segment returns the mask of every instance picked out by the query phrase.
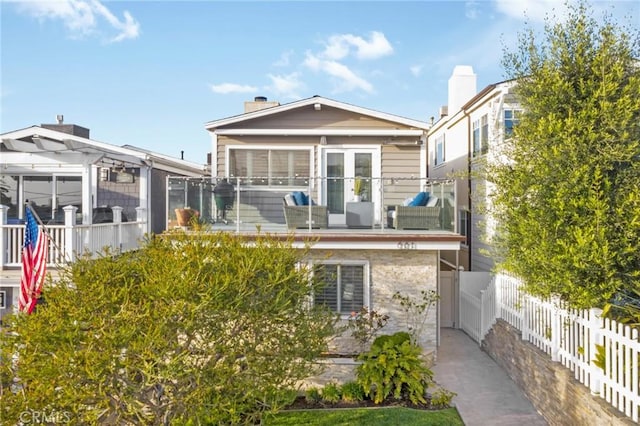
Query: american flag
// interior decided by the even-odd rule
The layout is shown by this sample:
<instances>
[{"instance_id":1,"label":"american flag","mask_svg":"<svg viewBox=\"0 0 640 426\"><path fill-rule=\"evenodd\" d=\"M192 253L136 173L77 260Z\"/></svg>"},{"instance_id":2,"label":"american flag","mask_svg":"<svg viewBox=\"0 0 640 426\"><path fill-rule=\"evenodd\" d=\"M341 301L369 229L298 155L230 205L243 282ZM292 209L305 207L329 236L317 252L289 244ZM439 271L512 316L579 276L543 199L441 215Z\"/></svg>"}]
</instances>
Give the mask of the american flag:
<instances>
[{"instance_id":1,"label":"american flag","mask_svg":"<svg viewBox=\"0 0 640 426\"><path fill-rule=\"evenodd\" d=\"M20 288L21 288L18 307L20 311L30 314L35 307L38 298L41 292L46 270L48 247L49 240L47 234L39 229L33 213L28 205L26 211L26 219L24 243L22 254L22 270Z\"/></svg>"}]
</instances>

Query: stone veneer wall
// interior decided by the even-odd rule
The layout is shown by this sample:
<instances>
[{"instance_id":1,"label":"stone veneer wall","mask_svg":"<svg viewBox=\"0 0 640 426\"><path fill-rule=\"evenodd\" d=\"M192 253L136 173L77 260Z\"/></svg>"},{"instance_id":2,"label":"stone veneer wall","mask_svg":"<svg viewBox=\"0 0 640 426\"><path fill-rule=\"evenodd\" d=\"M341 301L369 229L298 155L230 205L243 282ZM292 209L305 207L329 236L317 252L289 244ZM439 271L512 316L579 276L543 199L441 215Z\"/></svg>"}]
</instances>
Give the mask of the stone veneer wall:
<instances>
[{"instance_id":1,"label":"stone veneer wall","mask_svg":"<svg viewBox=\"0 0 640 426\"><path fill-rule=\"evenodd\" d=\"M560 363L552 362L549 356L531 344L521 339L521 333L506 322L499 319L482 342L482 347L509 375L525 393L534 406L551 425L625 425L634 424L630 419L597 396L591 395L589 388L574 379L571 371Z\"/></svg>"},{"instance_id":2,"label":"stone veneer wall","mask_svg":"<svg viewBox=\"0 0 640 426\"><path fill-rule=\"evenodd\" d=\"M437 290L437 277L438 257L436 251L386 250L312 250L313 259L322 260L365 261L369 262L370 296L370 308L381 314L387 314L390 318L386 326L381 330L381 334L392 334L398 331L407 331L406 317L399 303L393 300L393 294L397 291L420 300L422 290ZM353 379L357 362L349 358L335 358L320 361L327 367L324 373L305 381L305 385L321 386L330 381L342 383ZM430 311L422 333L420 343L424 351L425 360L428 365L432 365L437 345L437 310L435 305ZM353 354L369 348L360 348L347 329L342 336L338 336L330 342L330 352L338 354Z\"/></svg>"}]
</instances>

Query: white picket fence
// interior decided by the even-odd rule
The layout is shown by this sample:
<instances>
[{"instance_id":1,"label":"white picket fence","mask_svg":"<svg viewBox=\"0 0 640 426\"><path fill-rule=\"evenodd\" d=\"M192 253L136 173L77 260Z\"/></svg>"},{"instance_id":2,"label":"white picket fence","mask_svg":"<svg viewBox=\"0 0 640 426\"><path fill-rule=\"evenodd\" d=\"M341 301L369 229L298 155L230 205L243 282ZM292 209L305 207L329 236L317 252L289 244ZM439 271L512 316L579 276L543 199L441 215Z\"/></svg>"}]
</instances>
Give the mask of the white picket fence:
<instances>
[{"instance_id":1,"label":"white picket fence","mask_svg":"<svg viewBox=\"0 0 640 426\"><path fill-rule=\"evenodd\" d=\"M638 371L640 359L640 342L637 329L603 318L599 309L581 311L564 309L559 301L538 299L523 292L519 279L505 274L496 274L480 296L470 294L461 289L461 312L467 311L461 317L461 327L480 344L498 317L521 331L522 339L531 343L549 355L553 361L559 362L574 373L574 378L589 388L594 395L598 395L635 422L639 422L640 396ZM604 361L604 369L594 364L600 350L600 359Z\"/></svg>"}]
</instances>

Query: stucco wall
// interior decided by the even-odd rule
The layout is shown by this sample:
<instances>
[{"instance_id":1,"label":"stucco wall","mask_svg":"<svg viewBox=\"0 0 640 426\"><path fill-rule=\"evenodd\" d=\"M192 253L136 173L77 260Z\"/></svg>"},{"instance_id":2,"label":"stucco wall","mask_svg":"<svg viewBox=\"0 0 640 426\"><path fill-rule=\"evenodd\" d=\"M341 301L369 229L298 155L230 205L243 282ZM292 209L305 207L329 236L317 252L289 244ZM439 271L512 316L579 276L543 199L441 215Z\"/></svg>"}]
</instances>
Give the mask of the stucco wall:
<instances>
[{"instance_id":1,"label":"stucco wall","mask_svg":"<svg viewBox=\"0 0 640 426\"><path fill-rule=\"evenodd\" d=\"M560 364L551 361L550 357L529 343L522 340L520 332L502 320L498 320L483 342L482 347L509 375L525 393L535 407L551 425L590 425L594 426L615 425L629 425L634 423L622 413L614 409L597 396L591 395L589 389L574 379L571 371Z\"/></svg>"}]
</instances>

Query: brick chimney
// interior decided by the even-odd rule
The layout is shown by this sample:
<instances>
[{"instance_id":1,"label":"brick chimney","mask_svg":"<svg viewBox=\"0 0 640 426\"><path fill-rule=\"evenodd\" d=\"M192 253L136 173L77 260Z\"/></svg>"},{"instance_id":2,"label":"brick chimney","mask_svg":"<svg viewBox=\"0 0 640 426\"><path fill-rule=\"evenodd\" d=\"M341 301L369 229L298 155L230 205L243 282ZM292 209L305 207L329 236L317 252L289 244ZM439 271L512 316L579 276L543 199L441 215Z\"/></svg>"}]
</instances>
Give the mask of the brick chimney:
<instances>
[{"instance_id":1,"label":"brick chimney","mask_svg":"<svg viewBox=\"0 0 640 426\"><path fill-rule=\"evenodd\" d=\"M261 96L256 96L253 101L246 101L244 104L244 113L247 113L257 111L268 108L277 106L281 105L276 101L267 101L267 97Z\"/></svg>"},{"instance_id":2,"label":"brick chimney","mask_svg":"<svg viewBox=\"0 0 640 426\"><path fill-rule=\"evenodd\" d=\"M41 124L41 127L46 129L53 130L84 138L89 139L90 137L90 130L87 128L73 124L64 124L64 116L60 114L56 116L57 124Z\"/></svg>"}]
</instances>

